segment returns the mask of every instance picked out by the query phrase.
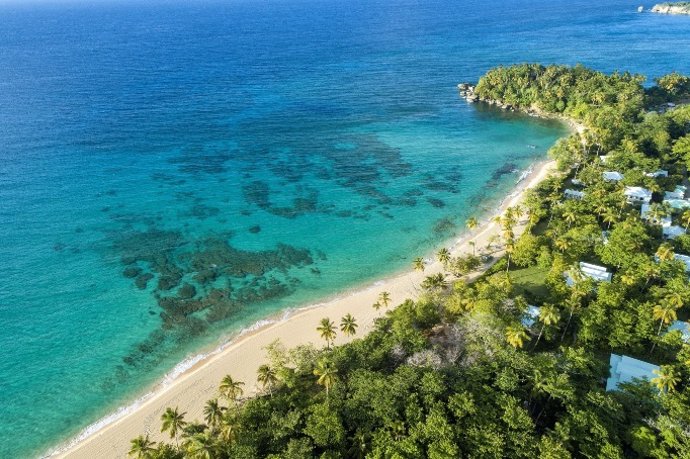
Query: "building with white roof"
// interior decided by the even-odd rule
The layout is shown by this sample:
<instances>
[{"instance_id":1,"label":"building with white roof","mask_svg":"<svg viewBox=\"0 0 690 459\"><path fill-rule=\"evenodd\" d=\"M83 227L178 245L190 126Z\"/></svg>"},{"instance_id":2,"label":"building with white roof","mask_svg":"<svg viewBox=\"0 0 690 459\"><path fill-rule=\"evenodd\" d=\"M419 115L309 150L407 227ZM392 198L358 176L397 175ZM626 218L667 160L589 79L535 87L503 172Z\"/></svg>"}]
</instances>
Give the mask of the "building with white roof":
<instances>
[{"instance_id":1,"label":"building with white roof","mask_svg":"<svg viewBox=\"0 0 690 459\"><path fill-rule=\"evenodd\" d=\"M626 187L624 193L627 198L628 202L632 204L650 204L652 197L652 191L642 187Z\"/></svg>"},{"instance_id":2,"label":"building with white roof","mask_svg":"<svg viewBox=\"0 0 690 459\"><path fill-rule=\"evenodd\" d=\"M521 321L523 325L528 328L533 326L537 321L540 314L540 307L534 306L529 304L527 310L523 315L523 317Z\"/></svg>"},{"instance_id":3,"label":"building with white roof","mask_svg":"<svg viewBox=\"0 0 690 459\"><path fill-rule=\"evenodd\" d=\"M681 337L684 342L690 343L690 325L686 322L677 320L672 323L668 328L667 332L678 331L681 333Z\"/></svg>"},{"instance_id":4,"label":"building with white roof","mask_svg":"<svg viewBox=\"0 0 690 459\"><path fill-rule=\"evenodd\" d=\"M671 217L667 216L657 217L650 214L651 206L648 204L642 204L641 209L641 218L653 224L659 225L663 227L669 227L672 225L672 221Z\"/></svg>"},{"instance_id":5,"label":"building with white roof","mask_svg":"<svg viewBox=\"0 0 690 459\"><path fill-rule=\"evenodd\" d=\"M672 209L677 210L681 210L689 209L690 207L690 200L682 199L664 199L663 201L664 203L669 205Z\"/></svg>"},{"instance_id":6,"label":"building with white roof","mask_svg":"<svg viewBox=\"0 0 690 459\"><path fill-rule=\"evenodd\" d=\"M690 256L682 254L674 254L674 258L675 260L683 262L685 264L685 268L686 272L690 272Z\"/></svg>"},{"instance_id":7,"label":"building with white roof","mask_svg":"<svg viewBox=\"0 0 690 459\"><path fill-rule=\"evenodd\" d=\"M666 191L664 194L664 199L672 200L673 199L677 199L682 200L686 197L685 196L687 189L687 187L681 185L677 185L674 190L675 191Z\"/></svg>"},{"instance_id":8,"label":"building with white roof","mask_svg":"<svg viewBox=\"0 0 690 459\"><path fill-rule=\"evenodd\" d=\"M650 381L656 377L655 371L659 371L659 366L648 363L631 357L611 354L610 359L610 376L607 380L606 387L606 391L610 391L617 390L621 383L633 382L637 380L645 380Z\"/></svg>"},{"instance_id":9,"label":"building with white roof","mask_svg":"<svg viewBox=\"0 0 690 459\"><path fill-rule=\"evenodd\" d=\"M566 199L573 199L580 200L584 198L585 194L584 192L571 189L567 189L564 191L564 195Z\"/></svg>"},{"instance_id":10,"label":"building with white roof","mask_svg":"<svg viewBox=\"0 0 690 459\"><path fill-rule=\"evenodd\" d=\"M663 177L668 177L669 174L667 170L661 170L661 169L654 172L644 174L648 177L654 178Z\"/></svg>"},{"instance_id":11,"label":"building with white roof","mask_svg":"<svg viewBox=\"0 0 690 459\"><path fill-rule=\"evenodd\" d=\"M598 282L610 282L612 278L612 273L608 272L608 268L584 262L580 262L579 265L580 271L584 276L594 280ZM572 277L568 271L564 275L567 285L571 287L575 284L575 280Z\"/></svg>"},{"instance_id":12,"label":"building with white roof","mask_svg":"<svg viewBox=\"0 0 690 459\"><path fill-rule=\"evenodd\" d=\"M687 234L684 228L677 225L673 225L662 228L662 234L664 238L670 239L674 239L678 237Z\"/></svg>"},{"instance_id":13,"label":"building with white roof","mask_svg":"<svg viewBox=\"0 0 690 459\"><path fill-rule=\"evenodd\" d=\"M616 171L606 171L604 172L603 173L603 177L605 181L612 182L617 182L623 180L624 178L623 174L620 173Z\"/></svg>"}]
</instances>

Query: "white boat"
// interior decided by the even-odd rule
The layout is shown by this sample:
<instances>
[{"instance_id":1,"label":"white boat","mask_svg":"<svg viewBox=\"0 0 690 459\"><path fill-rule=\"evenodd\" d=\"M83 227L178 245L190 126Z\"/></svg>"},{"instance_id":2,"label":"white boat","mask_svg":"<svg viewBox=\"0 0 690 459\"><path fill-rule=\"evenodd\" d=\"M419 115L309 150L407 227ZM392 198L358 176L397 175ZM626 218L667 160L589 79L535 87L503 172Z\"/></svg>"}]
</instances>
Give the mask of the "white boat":
<instances>
[{"instance_id":1,"label":"white boat","mask_svg":"<svg viewBox=\"0 0 690 459\"><path fill-rule=\"evenodd\" d=\"M643 6L639 6L637 10L638 13L642 13L644 11L644 7Z\"/></svg>"}]
</instances>

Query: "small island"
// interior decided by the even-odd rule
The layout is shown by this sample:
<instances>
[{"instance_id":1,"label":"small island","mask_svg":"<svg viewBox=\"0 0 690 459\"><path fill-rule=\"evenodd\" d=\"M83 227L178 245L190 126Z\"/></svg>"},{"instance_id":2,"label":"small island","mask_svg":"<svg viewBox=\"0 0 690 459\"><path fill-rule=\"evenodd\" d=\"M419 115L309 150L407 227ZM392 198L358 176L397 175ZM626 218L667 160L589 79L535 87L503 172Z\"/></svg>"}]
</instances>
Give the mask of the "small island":
<instances>
[{"instance_id":1,"label":"small island","mask_svg":"<svg viewBox=\"0 0 690 459\"><path fill-rule=\"evenodd\" d=\"M681 14L690 15L690 2L666 2L655 5L650 11L654 13L671 14Z\"/></svg>"}]
</instances>

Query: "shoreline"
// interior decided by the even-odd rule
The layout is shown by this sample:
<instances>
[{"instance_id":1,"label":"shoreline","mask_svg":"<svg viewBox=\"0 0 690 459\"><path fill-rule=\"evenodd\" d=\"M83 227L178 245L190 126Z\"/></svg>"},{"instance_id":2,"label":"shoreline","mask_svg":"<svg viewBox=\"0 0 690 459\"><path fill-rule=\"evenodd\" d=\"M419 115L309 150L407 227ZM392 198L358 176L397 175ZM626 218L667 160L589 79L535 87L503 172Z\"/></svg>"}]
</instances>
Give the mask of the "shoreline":
<instances>
[{"instance_id":1,"label":"shoreline","mask_svg":"<svg viewBox=\"0 0 690 459\"><path fill-rule=\"evenodd\" d=\"M443 270L441 264L434 260L422 273L406 268L387 277L360 285L326 298L322 301L297 308L284 310L259 320L230 336L224 343L212 349L204 350L181 361L143 394L132 402L119 408L83 429L77 435L47 451L41 456L62 458L125 457L129 448L131 438L148 433L155 442L165 438L159 431L160 416L167 406L177 406L186 413L187 420L203 419L203 403L217 394L217 386L224 375L229 373L237 380L245 381L246 396L252 396L260 392L255 382L257 367L265 361L265 347L278 339L288 348L303 344L323 345L315 329L321 317L326 316L337 322L339 317L347 313L353 314L360 325L360 333L351 339L339 335L334 344L343 344L366 334L373 328L375 318L385 315L385 310L375 311L372 306L381 291L389 291L393 304L398 304L408 298L417 299L420 292L417 287L426 276ZM537 185L555 169L555 161L545 159L531 164L532 172L517 183L493 210L484 213L478 227L472 231L465 229L441 246L448 246L453 256L471 252L470 241L475 241L478 247L484 247L491 236L500 231L490 217L522 201L525 191ZM526 225L522 220L516 229L516 236L522 234ZM501 258L503 248L496 248L493 253L495 259ZM481 274L488 266L465 277L474 278Z\"/></svg>"}]
</instances>

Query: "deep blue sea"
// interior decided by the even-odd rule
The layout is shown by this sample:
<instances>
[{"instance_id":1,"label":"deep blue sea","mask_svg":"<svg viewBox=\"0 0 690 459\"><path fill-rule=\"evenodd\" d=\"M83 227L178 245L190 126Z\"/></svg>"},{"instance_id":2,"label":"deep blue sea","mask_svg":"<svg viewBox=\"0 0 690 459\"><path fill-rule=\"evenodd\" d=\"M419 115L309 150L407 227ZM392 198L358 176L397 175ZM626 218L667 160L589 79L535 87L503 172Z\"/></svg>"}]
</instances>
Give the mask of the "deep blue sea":
<instances>
[{"instance_id":1,"label":"deep blue sea","mask_svg":"<svg viewBox=\"0 0 690 459\"><path fill-rule=\"evenodd\" d=\"M517 173L539 158L567 130L561 125L465 104L457 95L456 83L476 79L491 66L528 61L585 64L606 71L629 70L655 77L674 70L690 72L690 18L635 13L640 0L514 0L259 0L132 2L0 2L0 420L0 457L35 457L140 395L185 358L222 343L239 330L276 311L310 303L410 266L410 261L460 233L467 216L488 213L515 184Z\"/></svg>"}]
</instances>

